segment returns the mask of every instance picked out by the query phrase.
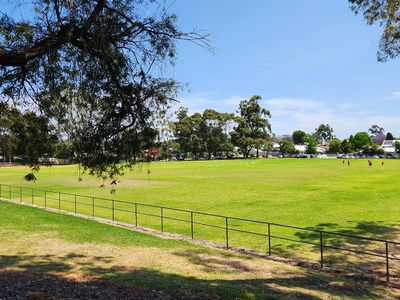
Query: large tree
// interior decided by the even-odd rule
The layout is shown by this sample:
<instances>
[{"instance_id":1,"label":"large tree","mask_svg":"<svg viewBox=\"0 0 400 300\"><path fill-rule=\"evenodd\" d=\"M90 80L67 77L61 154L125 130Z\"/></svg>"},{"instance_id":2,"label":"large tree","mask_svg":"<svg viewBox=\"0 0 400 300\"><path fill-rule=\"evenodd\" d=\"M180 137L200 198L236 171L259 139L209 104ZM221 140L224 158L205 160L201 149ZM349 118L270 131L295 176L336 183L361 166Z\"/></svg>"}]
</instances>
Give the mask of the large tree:
<instances>
[{"instance_id":1,"label":"large tree","mask_svg":"<svg viewBox=\"0 0 400 300\"><path fill-rule=\"evenodd\" d=\"M206 143L204 139L204 134L200 133L204 127L204 121L202 116L199 112L192 115L188 115L188 108L181 107L176 113L178 120L173 123L173 127L174 135L176 141L180 146L180 150L185 153L189 152L196 158L202 152L206 151Z\"/></svg>"},{"instance_id":2,"label":"large tree","mask_svg":"<svg viewBox=\"0 0 400 300\"><path fill-rule=\"evenodd\" d=\"M190 40L207 46L205 37L195 32L184 33L176 27L176 15L169 13L155 1L131 0L37 0L34 6L24 2L26 9L34 12L26 18L17 19L3 7L0 22L0 73L1 101L13 100L22 101L53 119L61 130L75 143L78 162L99 176L105 173L112 177L120 174L123 167L134 163L136 157L154 138L154 111L165 109L176 91L177 83L173 80L160 77L154 68L173 62L175 55L175 41L180 40Z\"/></svg>"},{"instance_id":3,"label":"large tree","mask_svg":"<svg viewBox=\"0 0 400 300\"><path fill-rule=\"evenodd\" d=\"M371 137L369 136L367 132L359 132L355 134L351 142L355 150L359 150L363 149L363 147L367 145L371 145L372 143Z\"/></svg>"},{"instance_id":4,"label":"large tree","mask_svg":"<svg viewBox=\"0 0 400 300\"><path fill-rule=\"evenodd\" d=\"M388 132L386 135L385 139L388 140L394 140L395 139L392 133Z\"/></svg>"},{"instance_id":5,"label":"large tree","mask_svg":"<svg viewBox=\"0 0 400 300\"><path fill-rule=\"evenodd\" d=\"M234 119L234 115L227 113L221 113L212 109L207 109L202 113L203 121L201 129L201 135L205 143L207 153L210 159L212 154L216 156L217 152L228 151L233 148L229 144L229 136L227 131L228 123Z\"/></svg>"},{"instance_id":6,"label":"large tree","mask_svg":"<svg viewBox=\"0 0 400 300\"><path fill-rule=\"evenodd\" d=\"M340 146L341 152L346 153L344 154L350 153L354 150L353 147L352 142L351 144L351 139L345 139L341 142Z\"/></svg>"},{"instance_id":7,"label":"large tree","mask_svg":"<svg viewBox=\"0 0 400 300\"><path fill-rule=\"evenodd\" d=\"M340 153L341 151L341 141L339 139L335 138L333 139L329 142L329 147L328 152L331 153Z\"/></svg>"},{"instance_id":8,"label":"large tree","mask_svg":"<svg viewBox=\"0 0 400 300\"><path fill-rule=\"evenodd\" d=\"M380 40L378 53L377 54L378 61L384 61L395 58L400 55L400 0L349 0L352 10L357 14L362 14L368 25L371 25L377 23L383 27L383 33Z\"/></svg>"},{"instance_id":9,"label":"large tree","mask_svg":"<svg viewBox=\"0 0 400 300\"><path fill-rule=\"evenodd\" d=\"M318 153L317 152L317 148L316 148L318 143L316 139L313 135L307 135L304 139L304 144L305 142L306 148L305 153L310 155Z\"/></svg>"},{"instance_id":10,"label":"large tree","mask_svg":"<svg viewBox=\"0 0 400 300\"><path fill-rule=\"evenodd\" d=\"M284 156L288 154L292 154L296 153L296 151L294 143L290 141L286 140L282 140L279 144L279 148L280 152L282 155L282 157L286 157Z\"/></svg>"},{"instance_id":11,"label":"large tree","mask_svg":"<svg viewBox=\"0 0 400 300\"><path fill-rule=\"evenodd\" d=\"M16 153L16 148L17 144L14 130L16 121L18 120L21 115L19 111L12 107L4 103L0 103L0 147L4 162L7 160L11 163L13 157Z\"/></svg>"},{"instance_id":12,"label":"large tree","mask_svg":"<svg viewBox=\"0 0 400 300\"><path fill-rule=\"evenodd\" d=\"M385 132L384 128L383 128L376 124L375 124L371 126L368 131L371 135L375 136L379 134L383 134Z\"/></svg>"},{"instance_id":13,"label":"large tree","mask_svg":"<svg viewBox=\"0 0 400 300\"><path fill-rule=\"evenodd\" d=\"M11 163L13 156L17 155L21 156L25 162L32 166L36 166L39 162L39 158L46 155L51 156L58 139L53 127L48 119L31 111L21 112L15 108L2 103L0 106L0 139L3 157ZM35 178L32 173L26 178Z\"/></svg>"},{"instance_id":14,"label":"large tree","mask_svg":"<svg viewBox=\"0 0 400 300\"><path fill-rule=\"evenodd\" d=\"M334 131L332 127L328 124L320 124L318 128L315 129L314 136L316 138L317 142L326 144L327 143L333 138L334 138Z\"/></svg>"},{"instance_id":15,"label":"large tree","mask_svg":"<svg viewBox=\"0 0 400 300\"><path fill-rule=\"evenodd\" d=\"M307 133L301 130L295 130L292 134L292 139L294 143L298 145L303 144L304 144L304 138L306 137Z\"/></svg>"},{"instance_id":16,"label":"large tree","mask_svg":"<svg viewBox=\"0 0 400 300\"><path fill-rule=\"evenodd\" d=\"M262 98L256 95L247 100L242 100L239 105L239 115L236 119L237 125L232 133L232 140L235 145L239 147L244 157L247 158L250 152L253 148L257 148L257 158L259 149L262 145L261 140L267 140L271 133L271 126L268 119L271 117L270 111L260 106L259 102Z\"/></svg>"}]
</instances>

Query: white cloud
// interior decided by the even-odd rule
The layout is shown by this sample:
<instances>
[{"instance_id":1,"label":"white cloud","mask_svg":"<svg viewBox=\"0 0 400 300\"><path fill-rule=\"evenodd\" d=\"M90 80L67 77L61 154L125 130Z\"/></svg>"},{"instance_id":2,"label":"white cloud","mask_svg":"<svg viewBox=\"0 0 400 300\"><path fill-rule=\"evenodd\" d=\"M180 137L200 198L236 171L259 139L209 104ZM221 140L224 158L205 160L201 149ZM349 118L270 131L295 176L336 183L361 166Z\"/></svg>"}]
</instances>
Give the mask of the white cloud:
<instances>
[{"instance_id":1,"label":"white cloud","mask_svg":"<svg viewBox=\"0 0 400 300\"><path fill-rule=\"evenodd\" d=\"M392 92L391 96L388 97L387 100L400 100L400 93L399 91L396 91Z\"/></svg>"},{"instance_id":2,"label":"white cloud","mask_svg":"<svg viewBox=\"0 0 400 300\"><path fill-rule=\"evenodd\" d=\"M304 99L279 98L273 98L275 99L271 99L265 100L265 101L268 107L272 110L292 110L303 111L314 110L323 106L324 104L323 102Z\"/></svg>"},{"instance_id":3,"label":"white cloud","mask_svg":"<svg viewBox=\"0 0 400 300\"><path fill-rule=\"evenodd\" d=\"M278 134L289 134L295 130L301 129L311 133L320 123L328 123L333 127L337 136L343 138L360 131L367 131L370 125L375 124L379 124L387 130L392 132L397 131L400 127L400 117L393 115L389 115L377 114L373 111L363 108L360 104L348 103L340 103L338 104L329 102L306 99L293 99L284 98L280 99L274 99L266 100L266 103L270 105L272 116L271 122L274 131Z\"/></svg>"},{"instance_id":4,"label":"white cloud","mask_svg":"<svg viewBox=\"0 0 400 300\"><path fill-rule=\"evenodd\" d=\"M296 98L274 98L261 100L263 105L270 110L272 115L271 122L273 131L278 135L283 134L290 134L297 129L301 129L311 133L319 124L326 123L330 124L334 129L336 135L340 138L344 138L359 131L367 131L372 124L378 124L395 135L400 135L400 117L396 116L393 109L393 114L389 114L378 113L374 110L357 103L346 102L344 103L338 103L335 101L325 101L312 99ZM228 97L218 97L218 92L210 92L208 93L199 93L180 98L180 103L177 104L175 108L182 106L188 107L191 113L200 112L207 108L212 108L224 112L236 112L240 101L250 97L236 95ZM398 95L394 92L393 96ZM400 100L400 91L398 96Z\"/></svg>"}]
</instances>

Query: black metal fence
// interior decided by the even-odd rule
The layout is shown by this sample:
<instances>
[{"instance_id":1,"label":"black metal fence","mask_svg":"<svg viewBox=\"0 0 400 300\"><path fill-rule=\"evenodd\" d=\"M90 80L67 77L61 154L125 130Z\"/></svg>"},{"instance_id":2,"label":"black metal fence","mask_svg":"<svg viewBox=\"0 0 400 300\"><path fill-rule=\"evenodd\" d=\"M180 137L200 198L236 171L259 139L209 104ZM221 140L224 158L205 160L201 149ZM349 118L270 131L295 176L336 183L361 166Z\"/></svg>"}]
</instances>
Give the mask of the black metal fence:
<instances>
[{"instance_id":1,"label":"black metal fence","mask_svg":"<svg viewBox=\"0 0 400 300\"><path fill-rule=\"evenodd\" d=\"M97 197L16 186L0 184L0 199L14 200L35 205L39 207L52 208L62 211L67 211L117 221L116 213L126 213L124 223L139 226L139 216L155 218L156 222L143 222L140 226L181 234L184 228L190 234L184 233L194 239L196 234L200 231L199 226L207 228L209 236L215 236L211 229L216 230L216 234L223 233L223 238L218 241L228 248L231 246L232 234L237 233L259 237L258 243L266 254L279 256L283 254L281 246L271 241L284 241L292 244L287 244L289 251L304 253L303 249L295 248L292 243L306 245L314 249L306 260L317 259L322 269L326 264L326 251L335 251L336 261L343 262L345 257L348 261L348 256L339 253L344 252L351 256L350 261L361 256L367 267L380 270L379 272L388 281L394 277L399 278L397 269L394 265L395 261L400 261L400 257L396 256L393 252L400 252L400 242L383 239L354 235L341 232L328 231L281 224L270 222L202 212L156 205ZM172 230L165 230L166 221L172 221L187 225L173 227ZM240 248L251 250L249 245L242 241ZM289 235L283 234L283 230L293 230L295 234ZM372 262L365 258L376 258L381 260ZM355 261L354 266L360 266Z\"/></svg>"}]
</instances>

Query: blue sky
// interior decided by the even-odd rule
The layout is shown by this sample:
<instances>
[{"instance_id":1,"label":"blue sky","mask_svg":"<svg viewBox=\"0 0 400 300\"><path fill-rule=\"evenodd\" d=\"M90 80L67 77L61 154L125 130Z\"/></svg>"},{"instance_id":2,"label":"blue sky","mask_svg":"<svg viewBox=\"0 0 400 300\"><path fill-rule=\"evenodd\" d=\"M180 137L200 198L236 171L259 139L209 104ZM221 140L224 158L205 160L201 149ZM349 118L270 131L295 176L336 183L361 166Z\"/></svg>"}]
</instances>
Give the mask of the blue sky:
<instances>
[{"instance_id":1,"label":"blue sky","mask_svg":"<svg viewBox=\"0 0 400 300\"><path fill-rule=\"evenodd\" d=\"M361 16L354 16L347 1L327 0L297 0L287 1L255 0L215 1L207 0L198 1L176 0L169 2L171 12L178 14L180 27L186 31L196 27L212 34L212 44L216 49L215 55L202 48L185 42L178 43L178 59L171 75L180 81L189 84L189 90L182 91L179 95L180 105L188 107L191 112L212 108L222 111L234 112L240 100L246 99L255 94L263 96L262 105L271 110L273 131L277 134L290 134L295 128L311 132L321 123L331 123L337 136L343 138L358 131L366 131L375 122L396 135L400 136L400 117L398 113L400 107L399 60L380 63L375 58L382 29L377 26L367 26Z\"/></svg>"}]
</instances>

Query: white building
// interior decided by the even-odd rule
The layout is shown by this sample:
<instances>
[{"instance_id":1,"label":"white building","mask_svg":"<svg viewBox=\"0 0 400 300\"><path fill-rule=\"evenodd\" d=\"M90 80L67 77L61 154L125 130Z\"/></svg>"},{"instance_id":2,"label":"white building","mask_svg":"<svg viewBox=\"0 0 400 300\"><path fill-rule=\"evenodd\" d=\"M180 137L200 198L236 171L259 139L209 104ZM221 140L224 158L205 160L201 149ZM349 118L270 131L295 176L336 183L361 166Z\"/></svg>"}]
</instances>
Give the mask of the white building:
<instances>
[{"instance_id":1,"label":"white building","mask_svg":"<svg viewBox=\"0 0 400 300\"><path fill-rule=\"evenodd\" d=\"M393 156L396 152L395 147L395 143L398 141L400 142L400 140L384 140L382 143L381 148L382 149L383 149L386 154L393 154Z\"/></svg>"}]
</instances>

